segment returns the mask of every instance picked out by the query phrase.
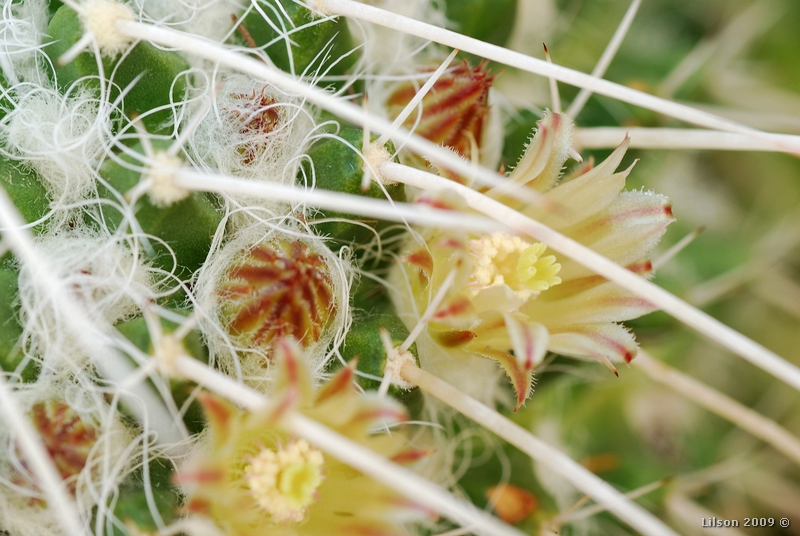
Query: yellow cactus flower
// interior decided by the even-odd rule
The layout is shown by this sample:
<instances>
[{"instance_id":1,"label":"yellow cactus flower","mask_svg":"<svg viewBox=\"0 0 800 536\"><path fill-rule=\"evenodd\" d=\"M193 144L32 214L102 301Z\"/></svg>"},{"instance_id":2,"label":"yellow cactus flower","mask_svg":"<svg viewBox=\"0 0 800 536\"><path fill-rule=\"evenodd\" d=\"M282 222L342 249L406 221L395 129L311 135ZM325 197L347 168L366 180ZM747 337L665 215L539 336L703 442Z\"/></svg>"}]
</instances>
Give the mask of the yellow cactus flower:
<instances>
[{"instance_id":1,"label":"yellow cactus flower","mask_svg":"<svg viewBox=\"0 0 800 536\"><path fill-rule=\"evenodd\" d=\"M207 394L201 397L210 428L207 448L196 455L178 475L177 480L187 492L187 511L210 516L227 534L241 536L329 536L357 534L389 536L405 534L401 523L426 518L429 512L352 468L323 453L304 440L287 434L278 425L282 416L292 410L299 411L351 439L389 458L400 460L416 458L406 447L403 435L394 430L391 435L375 432L383 425L404 421L406 417L404 408L390 398L359 394L354 382L354 367L345 368L317 390L313 389L310 374L302 359L300 347L289 338L276 342L276 378L275 403L261 413L245 412L218 398Z\"/></svg>"},{"instance_id":2,"label":"yellow cactus flower","mask_svg":"<svg viewBox=\"0 0 800 536\"><path fill-rule=\"evenodd\" d=\"M545 245L502 233L480 234L426 229L409 240L390 280L394 289L393 300L402 318L413 326L450 273L456 271L455 281L427 328L432 340L455 359L472 355L496 360L509 376L515 390L517 408L528 398L532 387L532 371L548 351L579 358L597 359L616 373L612 361L631 361L637 349L633 336L620 323L655 310L651 303L607 281L569 258L552 254ZM540 122L538 130L516 168L507 178L508 186L535 188L557 209L546 212L507 193L513 189L490 189L487 194L559 231L637 273L647 275L652 269L648 256L673 218L670 203L664 196L642 191L623 191L629 170L615 173L628 147L626 142L596 168L589 162L562 179L561 172L571 144L572 124L566 116L548 112ZM456 206L456 200L436 200Z\"/></svg>"}]
</instances>

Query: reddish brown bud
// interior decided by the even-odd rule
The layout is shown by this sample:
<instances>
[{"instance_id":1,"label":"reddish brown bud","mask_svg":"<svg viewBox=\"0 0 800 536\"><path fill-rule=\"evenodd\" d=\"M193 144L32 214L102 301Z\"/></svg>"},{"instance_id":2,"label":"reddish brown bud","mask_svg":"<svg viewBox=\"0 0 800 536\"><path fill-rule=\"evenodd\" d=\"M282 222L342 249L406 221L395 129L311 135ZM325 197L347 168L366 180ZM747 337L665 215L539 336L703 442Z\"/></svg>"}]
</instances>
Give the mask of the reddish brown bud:
<instances>
[{"instance_id":1,"label":"reddish brown bud","mask_svg":"<svg viewBox=\"0 0 800 536\"><path fill-rule=\"evenodd\" d=\"M34 405L30 412L31 421L62 479L66 480L68 489L75 493L76 479L86 465L89 455L97 440L97 433L93 425L82 420L76 411L63 402L56 400L50 400ZM13 479L24 487L27 483L21 478Z\"/></svg>"},{"instance_id":2,"label":"reddish brown bud","mask_svg":"<svg viewBox=\"0 0 800 536\"><path fill-rule=\"evenodd\" d=\"M494 78L485 71L485 63L473 68L464 61L458 66L445 72L422 100L422 117L414 132L434 142L450 147L466 158L472 158L472 146L480 147L483 120L488 110L488 93ZM405 83L397 88L388 99L387 104L390 116L397 117L419 90L412 83ZM412 113L403 125L408 128L413 128L418 115Z\"/></svg>"},{"instance_id":3,"label":"reddish brown bud","mask_svg":"<svg viewBox=\"0 0 800 536\"><path fill-rule=\"evenodd\" d=\"M221 314L230 332L238 344L251 348L270 348L273 340L291 336L305 347L319 340L325 328L334 317L336 310L333 285L325 260L300 241L275 240L254 246L248 250L228 270L225 284L219 290L219 294L224 303Z\"/></svg>"}]
</instances>

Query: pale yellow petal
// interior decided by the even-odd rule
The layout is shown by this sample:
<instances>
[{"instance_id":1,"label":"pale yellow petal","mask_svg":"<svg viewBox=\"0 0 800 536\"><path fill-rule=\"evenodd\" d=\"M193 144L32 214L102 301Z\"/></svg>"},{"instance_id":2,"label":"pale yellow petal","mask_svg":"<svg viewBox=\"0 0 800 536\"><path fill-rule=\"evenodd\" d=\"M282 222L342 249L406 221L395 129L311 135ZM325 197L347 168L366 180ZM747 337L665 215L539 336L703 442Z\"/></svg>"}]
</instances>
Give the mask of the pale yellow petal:
<instances>
[{"instance_id":1,"label":"pale yellow petal","mask_svg":"<svg viewBox=\"0 0 800 536\"><path fill-rule=\"evenodd\" d=\"M488 311L507 312L517 309L523 302L519 295L506 285L495 285L480 290L471 298L472 306L478 314Z\"/></svg>"},{"instance_id":2,"label":"pale yellow petal","mask_svg":"<svg viewBox=\"0 0 800 536\"><path fill-rule=\"evenodd\" d=\"M631 293L612 283L605 283L567 298L550 300L546 299L546 293L542 293L537 301L531 300L521 308L521 312L527 315L531 320L540 322L551 329L574 324L599 323L624 321L638 317L656 310L656 307L645 299Z\"/></svg>"},{"instance_id":3,"label":"pale yellow petal","mask_svg":"<svg viewBox=\"0 0 800 536\"><path fill-rule=\"evenodd\" d=\"M541 324L537 323L522 322L510 314L504 314L505 325L512 343L515 356L524 370L532 370L542 362L547 352L549 338L549 334L547 328Z\"/></svg>"},{"instance_id":4,"label":"pale yellow petal","mask_svg":"<svg viewBox=\"0 0 800 536\"><path fill-rule=\"evenodd\" d=\"M627 265L648 257L663 235L667 227L674 219L669 201L666 197L646 192L622 192L609 207L590 218L567 229L564 233L621 265ZM592 271L568 259L560 259L562 266L560 277L565 281L590 275Z\"/></svg>"},{"instance_id":5,"label":"pale yellow petal","mask_svg":"<svg viewBox=\"0 0 800 536\"><path fill-rule=\"evenodd\" d=\"M556 187L547 194L548 199L554 201L557 210L544 213L539 209L539 214L529 214L534 218L559 231L566 229L598 213L609 206L617 197L624 187L631 167L621 172L590 178L581 177Z\"/></svg>"},{"instance_id":6,"label":"pale yellow petal","mask_svg":"<svg viewBox=\"0 0 800 536\"><path fill-rule=\"evenodd\" d=\"M520 161L509 176L509 181L515 184L528 186L543 192L550 190L557 183L562 168L568 157L573 129L572 122L567 116L550 112L545 114L538 124L538 128L535 135L528 146Z\"/></svg>"},{"instance_id":7,"label":"pale yellow petal","mask_svg":"<svg viewBox=\"0 0 800 536\"><path fill-rule=\"evenodd\" d=\"M635 356L637 352L637 346L633 335L624 327L616 324L608 323L606 324L591 324L567 326L557 331L552 331L550 337L550 350L557 353L573 357L602 360L602 357L614 362L630 362Z\"/></svg>"},{"instance_id":8,"label":"pale yellow petal","mask_svg":"<svg viewBox=\"0 0 800 536\"><path fill-rule=\"evenodd\" d=\"M569 236L586 245L590 245L616 231L630 229L638 226L651 224L666 225L674 220L670 202L665 196L643 191L632 191L621 193L606 209L580 222L564 231Z\"/></svg>"}]
</instances>

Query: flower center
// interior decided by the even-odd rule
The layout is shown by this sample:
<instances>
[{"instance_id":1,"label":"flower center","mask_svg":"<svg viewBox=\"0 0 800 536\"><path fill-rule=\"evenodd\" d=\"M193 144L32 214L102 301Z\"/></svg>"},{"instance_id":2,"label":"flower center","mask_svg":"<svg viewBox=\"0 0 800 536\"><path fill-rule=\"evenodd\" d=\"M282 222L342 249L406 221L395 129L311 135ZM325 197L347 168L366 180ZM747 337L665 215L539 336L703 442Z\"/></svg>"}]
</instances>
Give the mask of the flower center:
<instances>
[{"instance_id":1,"label":"flower center","mask_svg":"<svg viewBox=\"0 0 800 536\"><path fill-rule=\"evenodd\" d=\"M245 469L245 476L252 495L256 501L272 518L276 522L297 522L303 519L309 506L314 502L314 495L323 478L322 474L323 456L319 450L313 449L304 439L287 444L276 451L263 448Z\"/></svg>"},{"instance_id":2,"label":"flower center","mask_svg":"<svg viewBox=\"0 0 800 536\"><path fill-rule=\"evenodd\" d=\"M554 255L542 256L546 249L546 245L537 242L532 244L518 237L497 232L471 241L470 245L475 259L471 280L474 284L480 287L507 285L523 299L527 299L535 292L541 292L562 282L557 275L561 268Z\"/></svg>"}]
</instances>

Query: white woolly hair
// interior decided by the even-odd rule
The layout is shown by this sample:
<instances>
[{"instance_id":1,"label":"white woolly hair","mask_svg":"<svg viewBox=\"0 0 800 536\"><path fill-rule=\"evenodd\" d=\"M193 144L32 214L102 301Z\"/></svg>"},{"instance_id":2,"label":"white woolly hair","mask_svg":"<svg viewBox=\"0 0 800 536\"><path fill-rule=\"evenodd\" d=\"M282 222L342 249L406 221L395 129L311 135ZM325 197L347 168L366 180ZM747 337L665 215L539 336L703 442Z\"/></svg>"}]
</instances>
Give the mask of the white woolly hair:
<instances>
[{"instance_id":1,"label":"white woolly hair","mask_svg":"<svg viewBox=\"0 0 800 536\"><path fill-rule=\"evenodd\" d=\"M28 82L49 85L49 80L41 68L44 61L44 56L41 52L41 43L47 40L46 35L48 20L48 0L26 0L21 2L4 2L2 9L3 24L0 28L0 39L4 53L0 58L0 65L7 82L12 86L22 82Z\"/></svg>"},{"instance_id":2,"label":"white woolly hair","mask_svg":"<svg viewBox=\"0 0 800 536\"><path fill-rule=\"evenodd\" d=\"M18 385L15 392L17 404L24 413L29 414L34 406L40 403L61 402L68 406L87 427L95 430L96 440L90 451L83 470L74 478L76 506L87 524L92 517L94 507L100 503L102 509L116 493L122 480L133 468L133 463L140 458L141 442L134 431L125 426L120 419L118 408L111 407L97 390L90 390L70 379L48 376L34 383ZM63 526L59 519L59 513L45 506L46 495L39 489L36 479L24 464L14 429L9 427L0 427L0 529L16 536L50 536L63 535Z\"/></svg>"},{"instance_id":3,"label":"white woolly hair","mask_svg":"<svg viewBox=\"0 0 800 536\"><path fill-rule=\"evenodd\" d=\"M110 130L108 117L99 113L99 100L92 92L74 84L72 91L63 96L57 90L40 87L25 86L30 92L18 94L17 107L6 116L0 124L0 130L5 141L5 150L14 158L21 158L38 174L55 205L64 205L74 203L86 197L95 187L94 170L102 155L104 133Z\"/></svg>"},{"instance_id":4,"label":"white woolly hair","mask_svg":"<svg viewBox=\"0 0 800 536\"><path fill-rule=\"evenodd\" d=\"M337 346L343 339L350 322L349 291L352 269L349 262L333 253L322 240L312 234L298 222L295 228L285 225L269 227L262 222L236 231L223 247L214 252L198 273L197 282L194 288L196 299L195 310L199 318L199 324L208 345L211 362L226 374L240 379L259 390L269 393L271 381L270 357L264 350L237 346L229 335L220 317L224 304L219 295L219 288L224 284L229 269L236 264L245 252L254 245L275 240L286 241L300 241L314 254L319 255L323 260L331 280L333 292L333 306L336 312L328 327L323 330L319 339L305 348L305 357L317 380L321 379L323 368L332 355L331 346Z\"/></svg>"},{"instance_id":5,"label":"white woolly hair","mask_svg":"<svg viewBox=\"0 0 800 536\"><path fill-rule=\"evenodd\" d=\"M372 46L362 47L363 62L372 69L383 74L397 74L402 71L411 72L418 70L413 66L419 64L419 54L427 55L434 48L424 39L401 33L376 24L360 22L351 23L351 33L357 44L370 43L381 43L381 46ZM408 17L442 27L447 26L447 20L441 8L442 2L435 3L428 0L409 0L402 2L391 0L378 0L372 4L380 8ZM391 69L391 73L385 71Z\"/></svg>"},{"instance_id":6,"label":"white woolly hair","mask_svg":"<svg viewBox=\"0 0 800 536\"><path fill-rule=\"evenodd\" d=\"M192 34L209 38L215 41L224 42L233 27L232 15L237 15L243 11L246 0L135 0L135 4L139 6L145 13L144 20L165 23Z\"/></svg>"},{"instance_id":7,"label":"white woolly hair","mask_svg":"<svg viewBox=\"0 0 800 536\"><path fill-rule=\"evenodd\" d=\"M189 139L187 150L198 164L219 173L258 180L290 184L294 183L310 132L315 128L314 120L303 107L303 100L282 92L278 89L243 75L231 74L222 76L217 97L212 108ZM253 201L258 206L263 201Z\"/></svg>"},{"instance_id":8,"label":"white woolly hair","mask_svg":"<svg viewBox=\"0 0 800 536\"><path fill-rule=\"evenodd\" d=\"M138 313L140 305L152 299L155 293L152 274L131 249L123 242L82 229L39 238L36 246L55 272L46 276L60 279L66 288L70 289L75 300L81 301L88 316L102 325L111 324L130 318ZM29 268L23 267L20 272L19 283L20 316L24 330L25 345L30 353L57 356L72 362L82 354L77 338L80 334L67 332L67 321L60 317L49 296L45 294L35 280Z\"/></svg>"}]
</instances>

